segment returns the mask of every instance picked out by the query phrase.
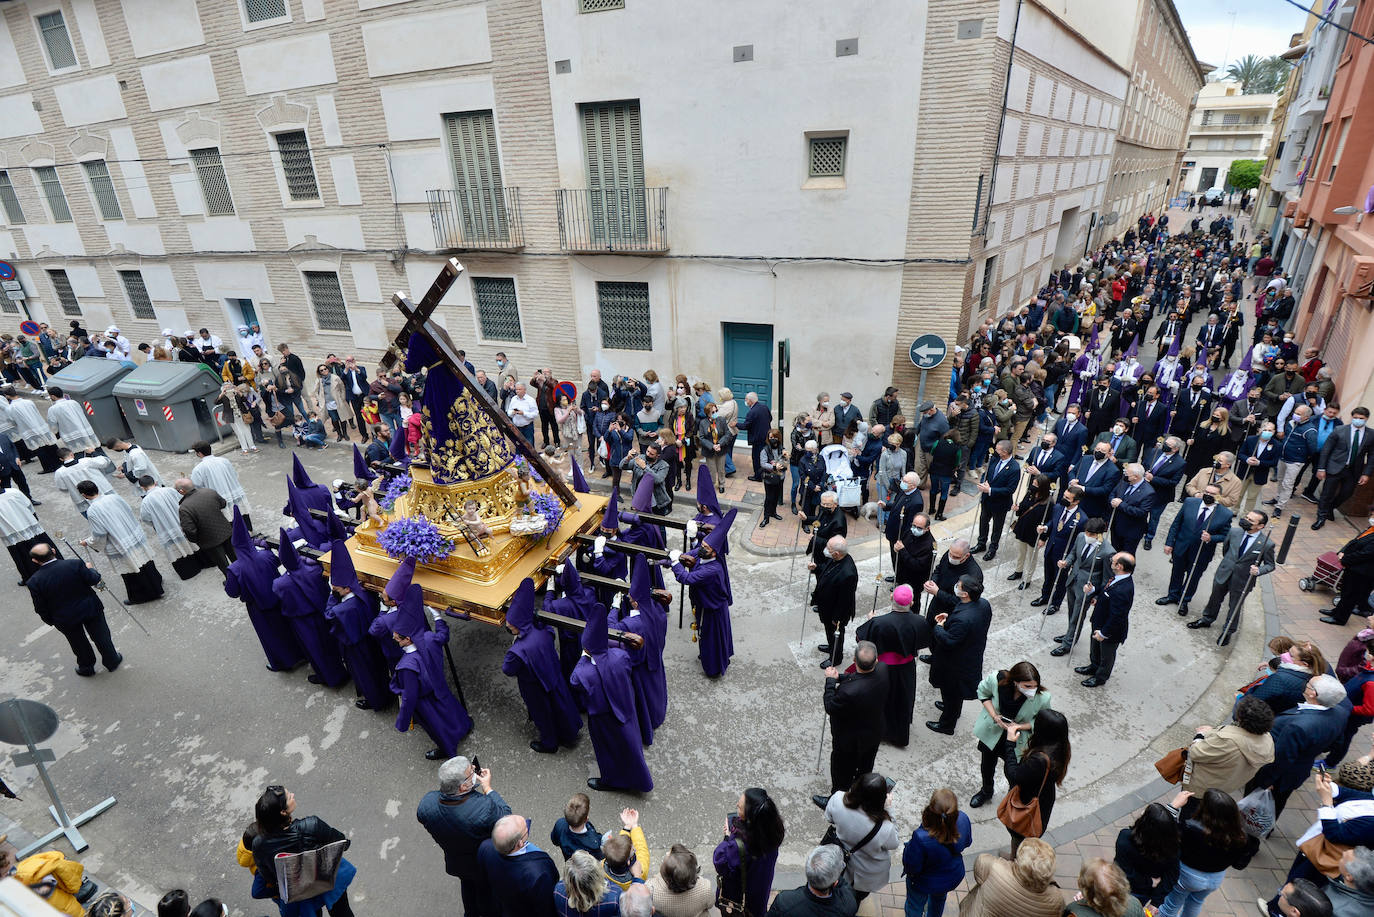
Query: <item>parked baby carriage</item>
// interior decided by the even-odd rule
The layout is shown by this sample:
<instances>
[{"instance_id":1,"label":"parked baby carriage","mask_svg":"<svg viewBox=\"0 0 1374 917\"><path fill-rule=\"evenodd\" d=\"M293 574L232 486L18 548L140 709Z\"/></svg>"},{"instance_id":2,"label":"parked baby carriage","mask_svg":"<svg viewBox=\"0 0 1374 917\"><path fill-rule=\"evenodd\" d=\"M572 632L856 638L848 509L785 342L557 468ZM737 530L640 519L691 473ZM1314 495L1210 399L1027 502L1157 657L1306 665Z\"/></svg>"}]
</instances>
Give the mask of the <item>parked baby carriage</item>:
<instances>
[{"instance_id":1,"label":"parked baby carriage","mask_svg":"<svg viewBox=\"0 0 1374 917\"><path fill-rule=\"evenodd\" d=\"M854 473L848 451L843 444L832 444L821 449L820 454L825 464L828 478L828 485L837 495L838 505L842 508L857 508L861 502L861 485Z\"/></svg>"},{"instance_id":2,"label":"parked baby carriage","mask_svg":"<svg viewBox=\"0 0 1374 917\"><path fill-rule=\"evenodd\" d=\"M1319 587L1326 588L1333 592L1339 592L1343 573L1343 565L1336 551L1329 551L1320 555L1317 560L1315 569L1310 577L1299 578L1299 588L1304 591L1313 591Z\"/></svg>"}]
</instances>

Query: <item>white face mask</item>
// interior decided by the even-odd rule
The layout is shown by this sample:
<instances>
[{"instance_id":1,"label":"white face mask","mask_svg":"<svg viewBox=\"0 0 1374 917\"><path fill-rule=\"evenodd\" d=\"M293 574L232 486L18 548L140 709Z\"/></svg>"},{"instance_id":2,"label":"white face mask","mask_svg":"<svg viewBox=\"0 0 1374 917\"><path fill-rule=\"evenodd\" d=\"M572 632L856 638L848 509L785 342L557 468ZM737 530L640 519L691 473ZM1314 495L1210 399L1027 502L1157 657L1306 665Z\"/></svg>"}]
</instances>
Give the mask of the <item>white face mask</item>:
<instances>
[{"instance_id":1,"label":"white face mask","mask_svg":"<svg viewBox=\"0 0 1374 917\"><path fill-rule=\"evenodd\" d=\"M831 402L827 401L821 403L824 410L829 410L831 406Z\"/></svg>"},{"instance_id":2,"label":"white face mask","mask_svg":"<svg viewBox=\"0 0 1374 917\"><path fill-rule=\"evenodd\" d=\"M1039 688L1032 688L1018 687L1019 692L1024 696L1028 698L1033 697L1037 694Z\"/></svg>"},{"instance_id":3,"label":"white face mask","mask_svg":"<svg viewBox=\"0 0 1374 917\"><path fill-rule=\"evenodd\" d=\"M918 526L911 526L911 532L916 536L922 536L925 532L925 528ZM1374 520L1371 520L1371 526L1374 526Z\"/></svg>"},{"instance_id":4,"label":"white face mask","mask_svg":"<svg viewBox=\"0 0 1374 917\"><path fill-rule=\"evenodd\" d=\"M1124 435L1125 431L1124 427L1118 426L1113 427L1113 432L1117 435Z\"/></svg>"},{"instance_id":5,"label":"white face mask","mask_svg":"<svg viewBox=\"0 0 1374 917\"><path fill-rule=\"evenodd\" d=\"M832 558L832 553L828 547L823 549L823 553L824 557L828 559Z\"/></svg>"}]
</instances>

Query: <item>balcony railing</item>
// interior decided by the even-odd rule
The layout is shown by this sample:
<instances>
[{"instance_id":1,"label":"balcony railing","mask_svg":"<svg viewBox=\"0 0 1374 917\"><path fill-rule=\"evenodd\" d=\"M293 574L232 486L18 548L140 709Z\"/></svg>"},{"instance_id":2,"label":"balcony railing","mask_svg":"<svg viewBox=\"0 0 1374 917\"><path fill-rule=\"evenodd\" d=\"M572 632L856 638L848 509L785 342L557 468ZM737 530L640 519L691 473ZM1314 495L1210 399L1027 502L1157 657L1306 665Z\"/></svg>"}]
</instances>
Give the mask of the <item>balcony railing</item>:
<instances>
[{"instance_id":1,"label":"balcony railing","mask_svg":"<svg viewBox=\"0 0 1374 917\"><path fill-rule=\"evenodd\" d=\"M525 247L518 187L497 187L488 189L451 190L443 189L426 191L436 244L439 248L491 250L513 250Z\"/></svg>"},{"instance_id":2,"label":"balcony railing","mask_svg":"<svg viewBox=\"0 0 1374 917\"><path fill-rule=\"evenodd\" d=\"M565 251L590 252L666 252L669 247L666 232L666 212L667 188L630 187L609 189L558 189L558 213L561 249Z\"/></svg>"},{"instance_id":3,"label":"balcony railing","mask_svg":"<svg viewBox=\"0 0 1374 917\"><path fill-rule=\"evenodd\" d=\"M1224 131L1262 133L1266 125L1265 121L1250 121L1239 123L1225 123L1218 121L1200 123L1198 130L1205 131Z\"/></svg>"}]
</instances>

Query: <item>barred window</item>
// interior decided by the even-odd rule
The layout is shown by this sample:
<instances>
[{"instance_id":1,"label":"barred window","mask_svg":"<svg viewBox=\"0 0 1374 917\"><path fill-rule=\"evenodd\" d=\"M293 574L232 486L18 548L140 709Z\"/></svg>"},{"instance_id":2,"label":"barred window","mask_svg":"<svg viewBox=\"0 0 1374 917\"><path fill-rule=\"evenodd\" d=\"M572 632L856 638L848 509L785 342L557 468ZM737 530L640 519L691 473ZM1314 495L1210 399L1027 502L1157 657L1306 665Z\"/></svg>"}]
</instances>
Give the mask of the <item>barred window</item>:
<instances>
[{"instance_id":1,"label":"barred window","mask_svg":"<svg viewBox=\"0 0 1374 917\"><path fill-rule=\"evenodd\" d=\"M847 148L847 136L837 137L816 137L809 140L809 177L842 177L845 172L845 163Z\"/></svg>"},{"instance_id":2,"label":"barred window","mask_svg":"<svg viewBox=\"0 0 1374 917\"><path fill-rule=\"evenodd\" d=\"M647 283L611 281L597 282L597 293L602 343L602 347L614 349L652 350L652 333L648 287Z\"/></svg>"},{"instance_id":3,"label":"barred window","mask_svg":"<svg viewBox=\"0 0 1374 917\"><path fill-rule=\"evenodd\" d=\"M294 201L304 201L319 200L320 196L306 133L302 130L286 132L275 135L283 173L290 197Z\"/></svg>"},{"instance_id":4,"label":"barred window","mask_svg":"<svg viewBox=\"0 0 1374 917\"><path fill-rule=\"evenodd\" d=\"M15 189L8 171L0 171L0 204L4 210L8 223L12 225L18 225L25 224L26 220Z\"/></svg>"},{"instance_id":5,"label":"barred window","mask_svg":"<svg viewBox=\"0 0 1374 917\"><path fill-rule=\"evenodd\" d=\"M285 0L244 0L244 7L247 20L251 23L263 22L285 17L287 13Z\"/></svg>"},{"instance_id":6,"label":"barred window","mask_svg":"<svg viewBox=\"0 0 1374 917\"><path fill-rule=\"evenodd\" d=\"M54 11L37 17L37 21L52 70L60 70L77 66L78 62L68 32L63 15L60 11Z\"/></svg>"},{"instance_id":7,"label":"barred window","mask_svg":"<svg viewBox=\"0 0 1374 917\"><path fill-rule=\"evenodd\" d=\"M48 203L54 222L69 222L73 221L58 174L54 166L42 166L34 169L40 183L44 196Z\"/></svg>"},{"instance_id":8,"label":"barred window","mask_svg":"<svg viewBox=\"0 0 1374 917\"><path fill-rule=\"evenodd\" d=\"M510 278L499 278L473 277L472 281L481 337L492 341L523 342L522 330L514 280Z\"/></svg>"},{"instance_id":9,"label":"barred window","mask_svg":"<svg viewBox=\"0 0 1374 917\"><path fill-rule=\"evenodd\" d=\"M590 13L615 9L623 9L625 6L625 0L579 0L579 12L584 13Z\"/></svg>"},{"instance_id":10,"label":"barred window","mask_svg":"<svg viewBox=\"0 0 1374 917\"><path fill-rule=\"evenodd\" d=\"M66 271L57 269L47 271L56 296L64 314L73 315L82 315L81 309L78 301L74 293Z\"/></svg>"},{"instance_id":11,"label":"barred window","mask_svg":"<svg viewBox=\"0 0 1374 917\"><path fill-rule=\"evenodd\" d=\"M107 220L123 220L122 212L106 162L102 160L94 160L82 163L92 190L98 209L102 217Z\"/></svg>"},{"instance_id":12,"label":"barred window","mask_svg":"<svg viewBox=\"0 0 1374 917\"><path fill-rule=\"evenodd\" d=\"M134 318L139 319L155 320L157 316L153 308L150 297L140 271L134 270L122 270L118 273L126 294Z\"/></svg>"},{"instance_id":13,"label":"barred window","mask_svg":"<svg viewBox=\"0 0 1374 917\"><path fill-rule=\"evenodd\" d=\"M304 276L314 312L318 328L327 331L350 331L351 329L346 305L337 273L330 271L305 271Z\"/></svg>"},{"instance_id":14,"label":"barred window","mask_svg":"<svg viewBox=\"0 0 1374 917\"><path fill-rule=\"evenodd\" d=\"M188 151L197 174L205 202L207 215L233 215L235 211L219 148L211 147Z\"/></svg>"}]
</instances>

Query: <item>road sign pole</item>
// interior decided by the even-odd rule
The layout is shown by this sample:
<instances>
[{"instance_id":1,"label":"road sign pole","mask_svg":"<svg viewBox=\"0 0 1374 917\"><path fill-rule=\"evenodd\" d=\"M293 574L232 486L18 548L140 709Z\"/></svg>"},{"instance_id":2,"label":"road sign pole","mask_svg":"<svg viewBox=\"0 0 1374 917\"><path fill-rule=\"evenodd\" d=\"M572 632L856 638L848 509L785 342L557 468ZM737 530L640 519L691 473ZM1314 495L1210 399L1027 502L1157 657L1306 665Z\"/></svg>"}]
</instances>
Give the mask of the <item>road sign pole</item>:
<instances>
[{"instance_id":1,"label":"road sign pole","mask_svg":"<svg viewBox=\"0 0 1374 917\"><path fill-rule=\"evenodd\" d=\"M917 404L919 405L925 401L925 394L927 375L927 371L921 370L920 375L917 398Z\"/></svg>"}]
</instances>

